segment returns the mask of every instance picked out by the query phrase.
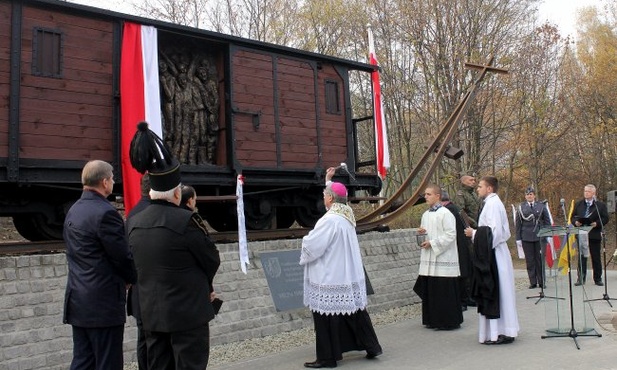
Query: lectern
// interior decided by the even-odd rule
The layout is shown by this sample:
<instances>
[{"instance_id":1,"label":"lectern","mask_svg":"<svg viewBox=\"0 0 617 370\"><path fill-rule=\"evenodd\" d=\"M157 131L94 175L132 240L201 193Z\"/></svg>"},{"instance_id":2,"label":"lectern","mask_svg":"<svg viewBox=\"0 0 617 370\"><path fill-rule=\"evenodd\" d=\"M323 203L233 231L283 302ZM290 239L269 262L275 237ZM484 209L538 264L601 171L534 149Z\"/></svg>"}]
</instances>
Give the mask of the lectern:
<instances>
[{"instance_id":1,"label":"lectern","mask_svg":"<svg viewBox=\"0 0 617 370\"><path fill-rule=\"evenodd\" d=\"M567 275L559 274L554 274L552 284L556 298L561 294L568 294L570 298L566 301L569 307L564 307L564 300L556 299L551 302L547 302L547 305L553 303L556 311L556 325L552 325L546 330L547 334L541 337L543 339L548 338L565 337L569 337L573 339L577 349L581 349L576 338L582 336L589 336L602 337L594 328L587 324L587 315L585 311L585 305L581 294L576 300L577 304L574 304L573 284L572 280L571 263L572 259L570 235L577 235L582 231L587 231L592 228L588 226L579 227L567 226L553 226L544 228L539 231L538 236L543 237L561 236L565 238L564 247L567 258ZM561 320L560 312L569 309L569 323L565 320ZM580 317L584 320L577 320L575 325L575 316ZM564 281L567 288L563 290ZM547 323L550 316L551 315L547 315Z\"/></svg>"}]
</instances>

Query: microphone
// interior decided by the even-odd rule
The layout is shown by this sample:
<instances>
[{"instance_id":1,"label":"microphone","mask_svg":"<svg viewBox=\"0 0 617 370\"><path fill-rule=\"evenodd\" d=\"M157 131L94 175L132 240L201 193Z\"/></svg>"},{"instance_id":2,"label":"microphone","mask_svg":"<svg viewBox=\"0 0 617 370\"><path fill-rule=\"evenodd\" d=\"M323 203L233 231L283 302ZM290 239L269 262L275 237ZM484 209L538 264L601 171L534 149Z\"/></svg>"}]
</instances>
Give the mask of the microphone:
<instances>
[{"instance_id":1,"label":"microphone","mask_svg":"<svg viewBox=\"0 0 617 370\"><path fill-rule=\"evenodd\" d=\"M562 198L560 200L560 207L562 210L564 217L566 227L568 224L568 218L566 213L565 204L565 200L566 199Z\"/></svg>"}]
</instances>

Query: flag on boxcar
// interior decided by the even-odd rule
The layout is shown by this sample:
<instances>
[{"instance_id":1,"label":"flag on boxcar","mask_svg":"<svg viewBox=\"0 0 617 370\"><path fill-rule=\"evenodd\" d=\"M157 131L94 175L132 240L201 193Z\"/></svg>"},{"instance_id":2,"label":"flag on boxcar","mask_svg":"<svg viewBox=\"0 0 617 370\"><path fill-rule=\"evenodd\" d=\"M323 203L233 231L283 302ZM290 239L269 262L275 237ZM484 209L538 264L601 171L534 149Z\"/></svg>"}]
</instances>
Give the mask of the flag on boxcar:
<instances>
[{"instance_id":1,"label":"flag on boxcar","mask_svg":"<svg viewBox=\"0 0 617 370\"><path fill-rule=\"evenodd\" d=\"M242 174L237 174L237 185L236 189L237 205L238 227L238 235L239 257L242 272L246 274L247 272L246 267L249 263L248 248L246 236L246 231L244 210L243 195L243 186L244 178Z\"/></svg>"},{"instance_id":2,"label":"flag on boxcar","mask_svg":"<svg viewBox=\"0 0 617 370\"><path fill-rule=\"evenodd\" d=\"M141 121L147 121L151 130L158 136L162 138L161 106L160 102L158 62L157 31L154 27L125 22L123 32L120 68L120 86L121 118L120 126L121 138L121 146L120 151L123 182L123 190L125 211L128 212L141 199L140 188L140 180L141 176L131 165L129 157L129 147L136 130L137 123Z\"/></svg>"},{"instance_id":3,"label":"flag on boxcar","mask_svg":"<svg viewBox=\"0 0 617 370\"><path fill-rule=\"evenodd\" d=\"M377 169L380 177L383 181L390 166L388 142L387 137L387 132L383 107L383 103L380 84L379 67L375 52L373 37L371 28L369 24L368 29L369 53L369 58L370 64L377 67L371 74L373 97L375 132Z\"/></svg>"}]
</instances>

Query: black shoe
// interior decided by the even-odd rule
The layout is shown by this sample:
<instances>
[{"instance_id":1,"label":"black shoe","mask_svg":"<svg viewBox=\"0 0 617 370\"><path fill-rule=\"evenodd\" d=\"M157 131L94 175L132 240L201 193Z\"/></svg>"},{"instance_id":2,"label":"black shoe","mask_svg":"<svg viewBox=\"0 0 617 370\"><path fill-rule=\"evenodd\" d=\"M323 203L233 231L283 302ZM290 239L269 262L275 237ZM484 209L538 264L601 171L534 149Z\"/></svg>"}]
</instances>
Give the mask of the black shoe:
<instances>
[{"instance_id":1,"label":"black shoe","mask_svg":"<svg viewBox=\"0 0 617 370\"><path fill-rule=\"evenodd\" d=\"M604 286L603 282L600 280L601 281L597 281L596 280L595 285L600 286Z\"/></svg>"},{"instance_id":2,"label":"black shoe","mask_svg":"<svg viewBox=\"0 0 617 370\"><path fill-rule=\"evenodd\" d=\"M537 288L537 284L531 284L529 287L529 289L533 289Z\"/></svg>"},{"instance_id":3,"label":"black shoe","mask_svg":"<svg viewBox=\"0 0 617 370\"><path fill-rule=\"evenodd\" d=\"M338 367L336 361L321 361L317 360L313 362L308 362L304 363L304 367L309 368L334 368Z\"/></svg>"},{"instance_id":4,"label":"black shoe","mask_svg":"<svg viewBox=\"0 0 617 370\"><path fill-rule=\"evenodd\" d=\"M466 310L468 309L466 305L462 305L461 308L462 312L468 311Z\"/></svg>"},{"instance_id":5,"label":"black shoe","mask_svg":"<svg viewBox=\"0 0 617 370\"><path fill-rule=\"evenodd\" d=\"M581 286L582 284L580 280L578 280L573 284L576 286Z\"/></svg>"},{"instance_id":6,"label":"black shoe","mask_svg":"<svg viewBox=\"0 0 617 370\"><path fill-rule=\"evenodd\" d=\"M475 299L469 298L466 305L469 307L476 307L477 305L476 301L474 300Z\"/></svg>"},{"instance_id":7,"label":"black shoe","mask_svg":"<svg viewBox=\"0 0 617 370\"><path fill-rule=\"evenodd\" d=\"M483 344L489 345L508 344L514 342L515 338L513 337L503 335L499 335L497 340L495 341L488 340L488 341L483 342Z\"/></svg>"},{"instance_id":8,"label":"black shoe","mask_svg":"<svg viewBox=\"0 0 617 370\"><path fill-rule=\"evenodd\" d=\"M539 288L544 288L545 286L546 285L540 284L538 284Z\"/></svg>"},{"instance_id":9,"label":"black shoe","mask_svg":"<svg viewBox=\"0 0 617 370\"><path fill-rule=\"evenodd\" d=\"M454 325L441 327L437 328L437 330L447 331L459 329L461 327L459 323L458 325Z\"/></svg>"},{"instance_id":10,"label":"black shoe","mask_svg":"<svg viewBox=\"0 0 617 370\"><path fill-rule=\"evenodd\" d=\"M514 342L515 338L510 336L503 335L499 335L498 338L498 344L508 344Z\"/></svg>"},{"instance_id":11,"label":"black shoe","mask_svg":"<svg viewBox=\"0 0 617 370\"><path fill-rule=\"evenodd\" d=\"M374 353L368 352L367 353L365 357L367 359L373 359L379 356L384 352L380 351L379 351Z\"/></svg>"}]
</instances>

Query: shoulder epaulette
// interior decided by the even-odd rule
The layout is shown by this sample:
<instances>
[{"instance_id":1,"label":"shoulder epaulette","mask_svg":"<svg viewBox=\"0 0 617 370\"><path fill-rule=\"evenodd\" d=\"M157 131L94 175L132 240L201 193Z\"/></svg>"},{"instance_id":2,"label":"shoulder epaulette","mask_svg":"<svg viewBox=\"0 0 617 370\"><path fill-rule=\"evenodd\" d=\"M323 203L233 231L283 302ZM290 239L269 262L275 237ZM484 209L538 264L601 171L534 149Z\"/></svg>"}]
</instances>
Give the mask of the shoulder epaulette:
<instances>
[{"instance_id":1,"label":"shoulder epaulette","mask_svg":"<svg viewBox=\"0 0 617 370\"><path fill-rule=\"evenodd\" d=\"M205 234L207 236L209 236L208 230L204 220L203 219L199 214L195 212L195 213L192 214L191 219L197 227L201 229Z\"/></svg>"}]
</instances>

